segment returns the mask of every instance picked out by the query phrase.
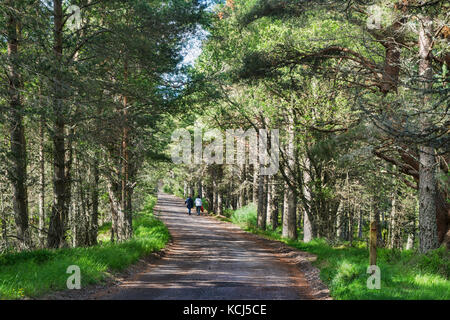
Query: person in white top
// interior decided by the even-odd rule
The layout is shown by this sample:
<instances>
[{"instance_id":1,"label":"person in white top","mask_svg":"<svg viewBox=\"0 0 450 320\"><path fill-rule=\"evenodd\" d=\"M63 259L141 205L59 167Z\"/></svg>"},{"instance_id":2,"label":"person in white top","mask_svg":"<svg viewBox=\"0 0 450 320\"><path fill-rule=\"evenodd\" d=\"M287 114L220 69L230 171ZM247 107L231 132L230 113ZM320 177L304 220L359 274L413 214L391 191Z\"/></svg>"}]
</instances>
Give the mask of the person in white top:
<instances>
[{"instance_id":1,"label":"person in white top","mask_svg":"<svg viewBox=\"0 0 450 320\"><path fill-rule=\"evenodd\" d=\"M195 203L197 214L198 215L200 215L202 204L202 200L199 195L198 195L196 199L195 198Z\"/></svg>"}]
</instances>

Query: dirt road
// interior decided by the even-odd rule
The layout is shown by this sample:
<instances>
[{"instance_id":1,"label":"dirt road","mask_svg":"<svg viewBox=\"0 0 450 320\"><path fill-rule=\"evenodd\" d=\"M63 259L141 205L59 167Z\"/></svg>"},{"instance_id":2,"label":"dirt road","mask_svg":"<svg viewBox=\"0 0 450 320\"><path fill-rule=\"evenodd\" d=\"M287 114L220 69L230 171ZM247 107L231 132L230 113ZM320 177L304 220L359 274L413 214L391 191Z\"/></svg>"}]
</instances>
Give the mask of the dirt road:
<instances>
[{"instance_id":1,"label":"dirt road","mask_svg":"<svg viewBox=\"0 0 450 320\"><path fill-rule=\"evenodd\" d=\"M187 299L191 300L224 299L313 299L310 286L296 264L280 256L274 246L269 246L262 241L232 225L207 216L188 215L183 200L167 194L160 194L155 213L167 225L174 241L168 248L165 256L149 268L148 272L140 273L132 279L125 281L111 292L96 299Z\"/></svg>"}]
</instances>

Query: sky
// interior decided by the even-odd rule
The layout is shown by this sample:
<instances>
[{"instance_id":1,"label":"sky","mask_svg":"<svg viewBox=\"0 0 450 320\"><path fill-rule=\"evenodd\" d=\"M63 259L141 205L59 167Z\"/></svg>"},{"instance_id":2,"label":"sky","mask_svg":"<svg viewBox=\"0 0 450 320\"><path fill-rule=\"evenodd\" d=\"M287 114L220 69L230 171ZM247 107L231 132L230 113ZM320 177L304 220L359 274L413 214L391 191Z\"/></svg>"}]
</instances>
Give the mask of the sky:
<instances>
[{"instance_id":1,"label":"sky","mask_svg":"<svg viewBox=\"0 0 450 320\"><path fill-rule=\"evenodd\" d=\"M189 39L184 48L182 53L184 57L183 61L180 63L183 65L189 65L193 66L196 60L202 52L201 45L202 45L202 41L206 39L209 33L200 26L199 26L195 34ZM222 0L203 0L207 5L207 11L213 11L214 6Z\"/></svg>"}]
</instances>

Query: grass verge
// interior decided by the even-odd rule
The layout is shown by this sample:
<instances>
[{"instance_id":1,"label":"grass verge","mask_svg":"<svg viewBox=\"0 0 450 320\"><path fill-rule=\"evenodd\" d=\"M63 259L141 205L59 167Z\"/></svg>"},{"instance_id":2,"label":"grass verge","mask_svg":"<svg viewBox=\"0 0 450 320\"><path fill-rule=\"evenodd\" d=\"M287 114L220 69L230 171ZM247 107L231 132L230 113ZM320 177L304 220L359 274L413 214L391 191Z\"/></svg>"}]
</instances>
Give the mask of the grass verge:
<instances>
[{"instance_id":1,"label":"grass verge","mask_svg":"<svg viewBox=\"0 0 450 320\"><path fill-rule=\"evenodd\" d=\"M48 250L48 249L6 254L0 255L0 299L20 299L26 297L37 297L50 292L66 289L66 281L70 275L66 273L68 266L73 265L79 266L81 271L81 286L102 282L112 273L120 272L139 260L140 258L165 247L170 238L168 230L164 224L153 216L153 207L156 202L155 196L149 196L143 210L137 214L133 220L134 237L130 240L116 245L106 240L98 246ZM107 225L100 228L99 236L109 231Z\"/></svg>"},{"instance_id":2,"label":"grass verge","mask_svg":"<svg viewBox=\"0 0 450 320\"><path fill-rule=\"evenodd\" d=\"M331 246L323 239L316 239L308 243L298 240L293 241L281 238L281 228L274 231L261 231L256 228L256 206L251 204L233 212L230 220L245 230L273 240L281 241L292 247L317 255L317 259L313 264L321 270L320 276L323 282L329 287L331 296L335 299L342 300L373 299L395 299L450 300L450 261L449 252L444 248L437 249L424 255L412 250L405 250L401 251L388 249L378 249L378 255L377 264L380 268L381 274L381 286L380 290L367 288L367 282L369 275L367 273L369 254L364 242L352 248L347 245Z\"/></svg>"}]
</instances>

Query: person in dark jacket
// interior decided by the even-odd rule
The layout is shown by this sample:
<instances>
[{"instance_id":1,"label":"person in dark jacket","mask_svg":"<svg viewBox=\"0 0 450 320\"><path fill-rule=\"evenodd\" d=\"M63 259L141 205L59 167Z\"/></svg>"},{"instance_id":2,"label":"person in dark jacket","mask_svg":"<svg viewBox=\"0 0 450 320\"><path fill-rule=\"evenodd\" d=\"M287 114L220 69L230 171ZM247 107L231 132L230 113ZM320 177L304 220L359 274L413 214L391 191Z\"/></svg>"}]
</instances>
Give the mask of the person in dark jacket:
<instances>
[{"instance_id":1,"label":"person in dark jacket","mask_svg":"<svg viewBox=\"0 0 450 320\"><path fill-rule=\"evenodd\" d=\"M188 214L191 215L191 209L193 208L194 204L193 200L190 195L189 197L188 195L188 197L185 201L186 206L187 204Z\"/></svg>"}]
</instances>

